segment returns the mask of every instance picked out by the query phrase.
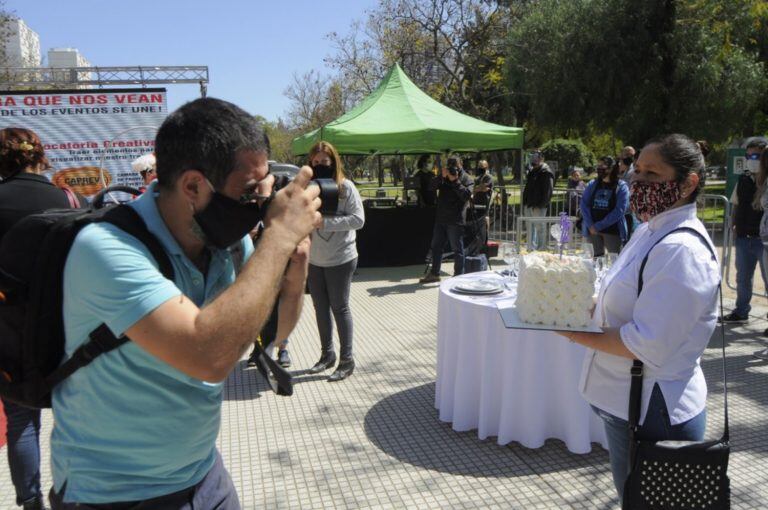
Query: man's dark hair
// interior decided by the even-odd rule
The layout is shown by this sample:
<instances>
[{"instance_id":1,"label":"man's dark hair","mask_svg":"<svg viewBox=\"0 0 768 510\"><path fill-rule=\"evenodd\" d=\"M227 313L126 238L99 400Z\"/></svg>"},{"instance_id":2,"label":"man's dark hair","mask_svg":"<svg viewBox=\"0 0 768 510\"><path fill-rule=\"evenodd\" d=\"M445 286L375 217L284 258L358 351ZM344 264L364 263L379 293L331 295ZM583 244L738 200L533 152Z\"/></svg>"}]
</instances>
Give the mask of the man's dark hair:
<instances>
[{"instance_id":1,"label":"man's dark hair","mask_svg":"<svg viewBox=\"0 0 768 510\"><path fill-rule=\"evenodd\" d=\"M250 150L269 154L270 146L267 136L254 117L232 103L213 98L201 98L185 104L168 116L161 126L156 136L155 152L157 163L157 179L160 186L170 189L182 173L192 169L201 171L216 189L223 186L228 175L235 169L236 155L240 150Z\"/></svg>"}]
</instances>

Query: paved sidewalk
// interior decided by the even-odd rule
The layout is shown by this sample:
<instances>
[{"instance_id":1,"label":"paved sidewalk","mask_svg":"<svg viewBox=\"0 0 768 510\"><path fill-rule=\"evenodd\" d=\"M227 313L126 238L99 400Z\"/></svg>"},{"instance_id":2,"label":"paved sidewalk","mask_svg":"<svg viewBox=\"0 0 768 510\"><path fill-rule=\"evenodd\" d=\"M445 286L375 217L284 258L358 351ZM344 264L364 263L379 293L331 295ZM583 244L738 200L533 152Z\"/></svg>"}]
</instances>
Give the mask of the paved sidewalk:
<instances>
[{"instance_id":1,"label":"paved sidewalk","mask_svg":"<svg viewBox=\"0 0 768 510\"><path fill-rule=\"evenodd\" d=\"M543 448L531 450L514 443L499 447L493 438L480 442L475 432L458 433L438 420L434 405L437 287L416 284L423 267L360 269L352 287L352 309L355 320L356 373L349 380L334 384L325 382L326 375L298 375L294 396L286 399L268 392L254 369L237 368L226 384L219 448L238 488L243 508L325 508L354 509L359 508L616 509L606 452L596 444L589 455L571 455L560 441L550 439ZM768 364L750 357L761 345L758 333L768 327L765 307L753 309L754 320L745 327L730 329L728 339L729 398L733 451L729 472L733 483L733 509L768 508ZM319 356L319 344L309 297L290 345L295 371L311 366ZM717 334L702 362L710 387L708 438L718 437L722 430L722 391ZM0 450L0 509L16 508L4 451ZM45 413L42 445L45 488L51 485L48 463L51 416Z\"/></svg>"}]
</instances>

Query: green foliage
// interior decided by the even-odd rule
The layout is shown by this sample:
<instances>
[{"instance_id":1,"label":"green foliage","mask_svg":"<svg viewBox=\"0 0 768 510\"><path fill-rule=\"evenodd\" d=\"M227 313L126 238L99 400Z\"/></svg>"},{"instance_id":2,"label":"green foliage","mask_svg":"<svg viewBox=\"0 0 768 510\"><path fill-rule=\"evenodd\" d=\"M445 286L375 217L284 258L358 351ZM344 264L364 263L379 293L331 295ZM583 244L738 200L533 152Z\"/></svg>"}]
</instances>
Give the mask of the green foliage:
<instances>
[{"instance_id":1,"label":"green foliage","mask_svg":"<svg viewBox=\"0 0 768 510\"><path fill-rule=\"evenodd\" d=\"M559 168L566 168L570 166L590 167L595 165L595 155L584 144L581 140L563 139L553 139L542 145L541 150L544 155L546 160L553 160L558 162Z\"/></svg>"},{"instance_id":2,"label":"green foliage","mask_svg":"<svg viewBox=\"0 0 768 510\"><path fill-rule=\"evenodd\" d=\"M704 12L719 6L729 12L735 2L728 0L648 0L641 2L633 0L542 0L531 4L526 16L514 28L510 39L509 80L528 95L521 103L535 124L560 133L612 132L630 144L639 145L652 136L665 132L684 132L693 137L721 141L738 132L749 131L768 89L765 68L754 51L738 44L727 30L715 30L719 17Z\"/></svg>"}]
</instances>

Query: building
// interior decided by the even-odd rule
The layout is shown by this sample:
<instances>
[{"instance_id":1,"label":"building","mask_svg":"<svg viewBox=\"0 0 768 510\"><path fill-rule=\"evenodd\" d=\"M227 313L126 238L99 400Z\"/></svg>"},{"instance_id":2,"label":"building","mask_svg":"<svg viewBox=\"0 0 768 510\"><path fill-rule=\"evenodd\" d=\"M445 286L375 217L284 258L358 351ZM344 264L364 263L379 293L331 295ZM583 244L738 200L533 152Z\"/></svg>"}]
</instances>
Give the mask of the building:
<instances>
[{"instance_id":1,"label":"building","mask_svg":"<svg viewBox=\"0 0 768 510\"><path fill-rule=\"evenodd\" d=\"M41 63L40 44L39 36L35 31L28 27L22 19L18 18L11 18L8 22L8 37L5 44L6 60L6 66L11 67L39 67Z\"/></svg>"},{"instance_id":2,"label":"building","mask_svg":"<svg viewBox=\"0 0 768 510\"><path fill-rule=\"evenodd\" d=\"M53 48L48 51L47 57L48 59L48 67L53 68L57 68L92 67L86 58L81 55L77 49L73 48ZM71 81L90 80L90 72L78 72L75 80ZM59 80L66 81L72 76L54 71L54 77Z\"/></svg>"}]
</instances>

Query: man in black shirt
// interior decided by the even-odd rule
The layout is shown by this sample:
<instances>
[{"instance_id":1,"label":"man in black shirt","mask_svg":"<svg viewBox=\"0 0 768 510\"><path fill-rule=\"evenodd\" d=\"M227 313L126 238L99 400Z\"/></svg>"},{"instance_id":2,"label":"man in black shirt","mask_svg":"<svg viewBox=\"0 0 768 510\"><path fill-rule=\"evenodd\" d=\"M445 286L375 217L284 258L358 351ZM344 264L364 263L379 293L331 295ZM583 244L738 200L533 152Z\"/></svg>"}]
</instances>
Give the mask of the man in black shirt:
<instances>
[{"instance_id":1,"label":"man in black shirt","mask_svg":"<svg viewBox=\"0 0 768 510\"><path fill-rule=\"evenodd\" d=\"M443 251L446 241L448 241L454 254L454 276L464 274L464 264L465 260L463 238L467 210L473 187L472 180L462 168L461 159L457 156L452 156L447 159L447 166L441 169L441 175L434 178L432 182L432 189L438 190L438 197L435 223L431 245L432 255L432 261L431 272L419 281L423 283L428 283L440 281L440 270Z\"/></svg>"},{"instance_id":2,"label":"man in black shirt","mask_svg":"<svg viewBox=\"0 0 768 510\"><path fill-rule=\"evenodd\" d=\"M554 187L554 174L548 165L544 161L542 152L534 152L532 156L531 167L526 176L526 180L522 198L524 217L546 217ZM533 225L529 224L528 245L529 250L541 250L546 248L548 240L548 235L544 224Z\"/></svg>"},{"instance_id":3,"label":"man in black shirt","mask_svg":"<svg viewBox=\"0 0 768 510\"><path fill-rule=\"evenodd\" d=\"M758 138L752 140L747 144L746 151L747 165L744 172L739 178L733 192L731 199L733 215L733 227L736 237L735 241L737 284L737 297L735 307L732 312L720 318L719 321L728 324L743 324L748 322L753 285L754 273L759 262L764 283L766 282L765 267L763 267L763 244L759 234L760 222L764 211L752 207L757 187L755 179L759 165L759 158L767 143L765 139Z\"/></svg>"}]
</instances>

